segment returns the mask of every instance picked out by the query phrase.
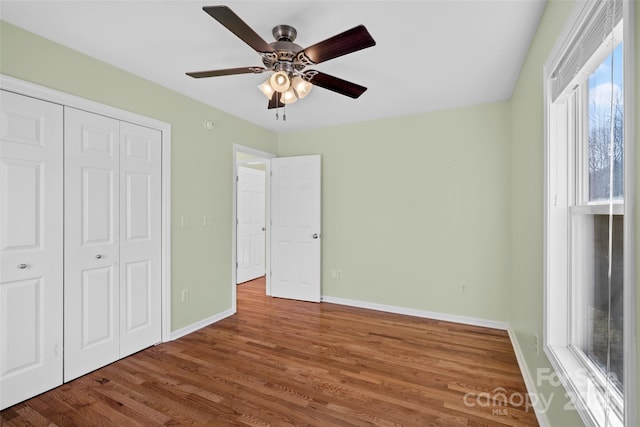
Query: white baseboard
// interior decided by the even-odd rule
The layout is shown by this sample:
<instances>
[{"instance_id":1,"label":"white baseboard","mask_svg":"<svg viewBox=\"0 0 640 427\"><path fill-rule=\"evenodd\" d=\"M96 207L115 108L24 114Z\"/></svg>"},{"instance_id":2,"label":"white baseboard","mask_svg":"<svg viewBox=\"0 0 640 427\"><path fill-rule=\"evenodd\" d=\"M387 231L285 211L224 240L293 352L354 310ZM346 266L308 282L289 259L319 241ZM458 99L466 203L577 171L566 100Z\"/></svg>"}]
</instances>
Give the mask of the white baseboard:
<instances>
[{"instance_id":1,"label":"white baseboard","mask_svg":"<svg viewBox=\"0 0 640 427\"><path fill-rule=\"evenodd\" d=\"M339 298L328 296L322 296L322 301L324 302L350 306L393 313L444 321L504 330L509 330L509 322L495 321L477 318L447 314L443 313L426 311L396 306L387 305L362 301Z\"/></svg>"},{"instance_id":2,"label":"white baseboard","mask_svg":"<svg viewBox=\"0 0 640 427\"><path fill-rule=\"evenodd\" d=\"M174 331L172 331L171 336L171 340L174 340L196 331L202 328L210 325L230 316L236 313L233 309L229 309L215 315Z\"/></svg>"},{"instance_id":3,"label":"white baseboard","mask_svg":"<svg viewBox=\"0 0 640 427\"><path fill-rule=\"evenodd\" d=\"M524 380L527 391L530 395L538 395L536 383L528 368L516 334L511 328L507 329L513 347L520 370ZM544 412L540 406L542 401L538 399L535 399L534 411L539 424L542 427L550 427L551 425L545 411Z\"/></svg>"}]
</instances>

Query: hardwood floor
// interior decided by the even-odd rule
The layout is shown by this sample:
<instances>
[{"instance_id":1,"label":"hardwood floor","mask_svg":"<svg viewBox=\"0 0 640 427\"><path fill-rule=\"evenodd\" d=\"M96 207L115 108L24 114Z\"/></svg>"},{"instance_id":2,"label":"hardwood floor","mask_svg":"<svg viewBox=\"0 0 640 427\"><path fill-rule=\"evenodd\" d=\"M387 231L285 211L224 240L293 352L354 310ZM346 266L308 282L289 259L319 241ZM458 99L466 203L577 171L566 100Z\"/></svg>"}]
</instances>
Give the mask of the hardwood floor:
<instances>
[{"instance_id":1,"label":"hardwood floor","mask_svg":"<svg viewBox=\"0 0 640 427\"><path fill-rule=\"evenodd\" d=\"M264 278L238 286L238 314L175 341L152 347L27 401L0 412L0 426L189 425L298 425L463 426L538 425L532 409L523 401L526 391L508 335L502 331L360 309L325 303L318 304L264 297Z\"/></svg>"}]
</instances>

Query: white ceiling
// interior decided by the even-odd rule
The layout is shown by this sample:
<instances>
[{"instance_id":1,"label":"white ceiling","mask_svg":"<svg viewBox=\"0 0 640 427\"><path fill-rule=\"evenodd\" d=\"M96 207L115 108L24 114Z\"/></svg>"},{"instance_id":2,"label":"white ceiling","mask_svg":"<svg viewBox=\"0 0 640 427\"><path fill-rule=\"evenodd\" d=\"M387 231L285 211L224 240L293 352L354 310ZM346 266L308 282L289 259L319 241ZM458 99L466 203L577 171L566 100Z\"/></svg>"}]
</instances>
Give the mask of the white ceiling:
<instances>
[{"instance_id":1,"label":"white ceiling","mask_svg":"<svg viewBox=\"0 0 640 427\"><path fill-rule=\"evenodd\" d=\"M277 132L307 129L478 104L509 99L545 5L545 0L347 1L76 1L2 1L0 7L1 19L261 126ZM287 121L276 120L274 110L267 110L267 100L255 87L266 79L267 74L252 74L196 79L186 76L184 72L262 65L259 55L202 10L202 6L226 4L268 42L272 42L271 29L278 24L292 24L298 31L297 44L305 47L363 23L377 42L376 46L307 68L314 69L368 87L364 95L355 100L318 87L307 98L287 107Z\"/></svg>"}]
</instances>

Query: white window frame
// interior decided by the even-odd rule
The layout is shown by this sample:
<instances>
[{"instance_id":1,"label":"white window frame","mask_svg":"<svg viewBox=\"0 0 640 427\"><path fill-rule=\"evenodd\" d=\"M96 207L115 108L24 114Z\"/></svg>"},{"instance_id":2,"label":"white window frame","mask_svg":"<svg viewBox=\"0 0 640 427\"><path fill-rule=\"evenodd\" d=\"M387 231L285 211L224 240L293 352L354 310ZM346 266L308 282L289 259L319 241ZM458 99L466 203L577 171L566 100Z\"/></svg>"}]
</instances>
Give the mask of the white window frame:
<instances>
[{"instance_id":1,"label":"white window frame","mask_svg":"<svg viewBox=\"0 0 640 427\"><path fill-rule=\"evenodd\" d=\"M585 155L577 152L573 142L577 137L571 133L584 131L584 127L579 125L572 129L562 125L583 108L584 93L562 94L559 99L573 97L577 105L572 107L572 99L565 103L552 102L552 74L571 44L580 37L580 31L597 2L579 0L543 69L545 118L545 191L544 208L545 212L544 273L544 351L560 378L575 407L586 425L603 426L606 379L590 361L572 347L572 340L579 332L571 321L571 304L575 294L571 284L572 271L571 252L571 213L609 213L609 204L589 203L573 200L576 193L584 194L583 183L575 181L576 173L569 158ZM625 107L624 140L624 203L614 203L614 214L624 214L624 395L619 399L613 398L614 405L624 409L622 417L614 425L637 426L635 331L635 301L634 188L634 86L634 1L625 1L623 5L624 38L624 85L623 92ZM606 56L592 59L599 64Z\"/></svg>"}]
</instances>

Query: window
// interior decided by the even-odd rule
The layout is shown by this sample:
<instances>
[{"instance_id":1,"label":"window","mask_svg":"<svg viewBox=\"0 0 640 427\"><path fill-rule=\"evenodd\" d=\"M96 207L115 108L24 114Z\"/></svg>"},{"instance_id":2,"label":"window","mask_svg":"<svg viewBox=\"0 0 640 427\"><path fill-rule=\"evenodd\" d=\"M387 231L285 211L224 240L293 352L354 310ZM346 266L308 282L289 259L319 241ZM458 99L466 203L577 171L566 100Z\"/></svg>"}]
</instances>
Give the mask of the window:
<instances>
[{"instance_id":1,"label":"window","mask_svg":"<svg viewBox=\"0 0 640 427\"><path fill-rule=\"evenodd\" d=\"M575 294L581 297L574 299L572 322L576 323L577 336L573 336L573 343L603 375L609 375L616 392L623 394L623 241L624 171L623 156L624 152L623 135L624 109L622 98L623 83L622 68L623 46L621 42L610 55L603 61L582 86L584 103L581 110L585 112L581 121L586 127L577 139L578 150L586 154L575 158L577 175L574 180L578 183L576 196L572 208L572 223L571 233L575 236L572 250L574 269L572 284ZM610 214L601 212L603 205L610 210ZM612 277L609 281L609 268ZM609 267L610 254L612 262Z\"/></svg>"},{"instance_id":2,"label":"window","mask_svg":"<svg viewBox=\"0 0 640 427\"><path fill-rule=\"evenodd\" d=\"M621 93L623 86L621 60L623 46L621 42L597 67L584 82L574 86L565 104L573 111L566 123L576 129L568 143L571 154L567 160L567 170L572 172L568 178L569 190L568 204L570 241L569 248L569 312L570 334L568 338L569 348L592 378L593 386L610 396L608 409L622 417L623 369L623 236L624 213L623 166L623 133L624 111ZM611 51L613 47L604 45L602 51Z\"/></svg>"},{"instance_id":3,"label":"window","mask_svg":"<svg viewBox=\"0 0 640 427\"><path fill-rule=\"evenodd\" d=\"M578 2L564 37L556 47L545 67L546 148L545 163L546 170L545 265L545 352L562 380L573 403L587 425L608 426L623 425L625 421L625 380L625 366L632 361L625 360L625 324L635 313L625 313L625 255L625 239L631 236L629 224L625 224L625 142L629 140L625 132L623 15L624 3L619 0Z\"/></svg>"}]
</instances>

